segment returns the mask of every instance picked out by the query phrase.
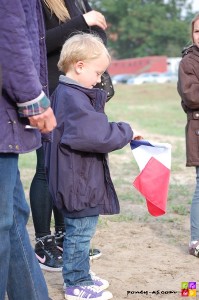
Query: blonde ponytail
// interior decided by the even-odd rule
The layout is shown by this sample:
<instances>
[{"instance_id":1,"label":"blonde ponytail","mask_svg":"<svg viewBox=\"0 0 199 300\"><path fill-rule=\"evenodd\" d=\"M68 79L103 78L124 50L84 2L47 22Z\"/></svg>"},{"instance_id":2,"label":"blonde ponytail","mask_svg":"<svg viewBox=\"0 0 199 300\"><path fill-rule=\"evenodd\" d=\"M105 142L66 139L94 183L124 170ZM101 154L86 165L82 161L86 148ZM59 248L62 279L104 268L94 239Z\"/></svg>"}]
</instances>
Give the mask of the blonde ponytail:
<instances>
[{"instance_id":1,"label":"blonde ponytail","mask_svg":"<svg viewBox=\"0 0 199 300\"><path fill-rule=\"evenodd\" d=\"M68 19L70 19L70 16L68 11L65 5L64 0L43 0L43 1L50 10L52 14L53 12L59 20L60 22L64 22Z\"/></svg>"}]
</instances>

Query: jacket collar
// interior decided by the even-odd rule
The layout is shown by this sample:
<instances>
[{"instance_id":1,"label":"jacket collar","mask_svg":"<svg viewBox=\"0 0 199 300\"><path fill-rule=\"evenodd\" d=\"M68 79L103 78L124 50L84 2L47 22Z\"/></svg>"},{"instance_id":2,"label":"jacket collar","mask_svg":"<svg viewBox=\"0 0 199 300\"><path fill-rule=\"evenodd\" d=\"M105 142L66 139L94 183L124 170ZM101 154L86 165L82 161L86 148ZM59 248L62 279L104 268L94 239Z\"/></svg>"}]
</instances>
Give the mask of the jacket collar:
<instances>
[{"instance_id":1,"label":"jacket collar","mask_svg":"<svg viewBox=\"0 0 199 300\"><path fill-rule=\"evenodd\" d=\"M59 78L59 82L70 84L73 84L79 86L83 86L81 85L76 81L66 76L62 75L60 75Z\"/></svg>"},{"instance_id":2,"label":"jacket collar","mask_svg":"<svg viewBox=\"0 0 199 300\"><path fill-rule=\"evenodd\" d=\"M75 88L81 91L85 94L87 95L87 96L90 100L92 104L97 111L101 109L100 108L105 106L107 96L106 92L98 88L94 88L90 89L86 88L81 85L76 81L66 76L60 74L59 81L61 84L70 85L68 86L72 85L74 89Z\"/></svg>"},{"instance_id":3,"label":"jacket collar","mask_svg":"<svg viewBox=\"0 0 199 300\"><path fill-rule=\"evenodd\" d=\"M194 53L194 55L199 57L199 48L194 44L193 44L189 45L190 46L184 48L182 51L182 57L183 57L189 53L192 53L190 52Z\"/></svg>"}]
</instances>

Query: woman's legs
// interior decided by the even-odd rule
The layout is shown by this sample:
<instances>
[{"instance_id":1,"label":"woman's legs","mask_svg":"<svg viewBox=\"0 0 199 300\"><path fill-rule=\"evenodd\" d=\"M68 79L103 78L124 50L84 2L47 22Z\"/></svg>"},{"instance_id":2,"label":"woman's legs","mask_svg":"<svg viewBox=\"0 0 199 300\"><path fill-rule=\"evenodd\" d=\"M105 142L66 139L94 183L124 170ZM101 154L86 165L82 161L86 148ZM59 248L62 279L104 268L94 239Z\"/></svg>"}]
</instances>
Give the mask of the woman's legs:
<instances>
[{"instance_id":1,"label":"woman's legs","mask_svg":"<svg viewBox=\"0 0 199 300\"><path fill-rule=\"evenodd\" d=\"M194 256L199 257L199 167L196 167L196 186L192 201L191 206L190 217L191 235L191 241L189 247L189 253Z\"/></svg>"},{"instance_id":2,"label":"woman's legs","mask_svg":"<svg viewBox=\"0 0 199 300\"><path fill-rule=\"evenodd\" d=\"M190 218L191 228L191 241L199 241L199 167L196 167L196 186L192 201L191 206Z\"/></svg>"},{"instance_id":3,"label":"woman's legs","mask_svg":"<svg viewBox=\"0 0 199 300\"><path fill-rule=\"evenodd\" d=\"M52 199L48 189L48 184L46 178L44 164L44 157L43 146L36 151L37 155L37 163L36 172L32 181L30 189L30 202L32 213L33 222L35 230L35 234L37 242L35 246L35 252L38 260L42 268L51 271L61 271L63 264L61 254L57 247L54 235L51 235L50 225L53 206ZM62 216L61 216L58 223L62 222L60 220Z\"/></svg>"},{"instance_id":4,"label":"woman's legs","mask_svg":"<svg viewBox=\"0 0 199 300\"><path fill-rule=\"evenodd\" d=\"M39 238L44 236L51 235L50 226L52 211L52 201L48 188L44 167L44 159L43 148L41 147L36 151L37 157L37 161L36 172L33 178L30 188L30 203L31 207L32 215L35 231L36 238Z\"/></svg>"},{"instance_id":5,"label":"woman's legs","mask_svg":"<svg viewBox=\"0 0 199 300\"><path fill-rule=\"evenodd\" d=\"M63 214L58 210L56 206L53 205L53 211L55 223L55 234L62 233L64 232L65 234L65 227Z\"/></svg>"},{"instance_id":6,"label":"woman's legs","mask_svg":"<svg viewBox=\"0 0 199 300\"><path fill-rule=\"evenodd\" d=\"M39 300L45 300L49 299L46 284L32 248L30 242L26 227L29 216L29 207L26 201L22 184L20 179L20 175L18 169L18 154L0 154L0 192L1 190L0 199L0 298L1 300L5 299L5 294L6 288L9 299L16 300L22 299Z\"/></svg>"}]
</instances>

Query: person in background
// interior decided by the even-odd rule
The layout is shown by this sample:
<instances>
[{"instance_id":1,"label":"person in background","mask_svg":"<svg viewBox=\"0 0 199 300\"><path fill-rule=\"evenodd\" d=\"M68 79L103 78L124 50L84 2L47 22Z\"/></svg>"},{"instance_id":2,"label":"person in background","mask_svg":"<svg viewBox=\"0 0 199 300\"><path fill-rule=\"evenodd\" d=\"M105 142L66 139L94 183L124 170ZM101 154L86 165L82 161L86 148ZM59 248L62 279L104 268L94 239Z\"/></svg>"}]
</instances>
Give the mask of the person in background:
<instances>
[{"instance_id":1,"label":"person in background","mask_svg":"<svg viewBox=\"0 0 199 300\"><path fill-rule=\"evenodd\" d=\"M58 123L57 127L53 132L53 143L45 143L45 155L49 188L54 202L59 210L63 212L66 231L64 241L63 262L64 260L63 275L65 287L65 299L86 299L106 300L112 298L112 294L105 290L109 285L108 281L100 278L95 278L90 274L89 253L90 242L95 232L99 215L115 214L119 213L119 202L110 175L107 156L109 152L122 148L130 142L133 137L133 132L129 124L122 122L109 122L104 112L104 108L107 98L106 92L94 87L97 83L101 81L101 77L109 65L111 58L101 39L97 36L87 33L75 34L64 43L58 64L59 68L65 75L60 75L59 84L51 98L51 104Z\"/></svg>"},{"instance_id":2,"label":"person in background","mask_svg":"<svg viewBox=\"0 0 199 300\"><path fill-rule=\"evenodd\" d=\"M35 150L41 146L41 133L48 133L53 130L56 125L56 121L48 99L46 87L47 83L46 52L41 4L36 0L29 0L27 6L27 1L23 0L16 0L13 6L13 1L9 0L0 0L0 63L2 70L1 80L2 82L2 93L0 97L0 124L1 128L0 141L0 247L0 299L4 300L7 292L8 299L17 300L23 299L34 300L48 300L48 290L41 270L30 242L26 226L29 216L29 207L26 201L20 175L18 164L19 154L26 153Z\"/></svg>"},{"instance_id":3,"label":"person in background","mask_svg":"<svg viewBox=\"0 0 199 300\"><path fill-rule=\"evenodd\" d=\"M74 32L80 31L89 32L91 31L99 35L105 44L107 43L105 30L107 26L104 16L99 12L92 10L87 1L61 0L62 1L46 0L41 0L46 30L46 37L47 55L49 82L49 90L51 95L57 85L60 73L57 66L62 45ZM63 246L63 242L65 231L65 227L62 213L54 206L49 192L44 169L44 158L43 147L37 150L37 165L36 172L31 184L30 191L30 201L36 239L35 252L41 267L49 271L61 271L63 264L62 256ZM91 260L100 257L101 253L98 249L92 248L89 251ZM51 234L50 228L52 211L53 209L55 224L55 233ZM89 11L83 14L83 10ZM44 256L47 258L44 260Z\"/></svg>"},{"instance_id":4,"label":"person in background","mask_svg":"<svg viewBox=\"0 0 199 300\"><path fill-rule=\"evenodd\" d=\"M192 21L191 28L192 44L188 47L186 47L183 51L182 59L179 66L178 92L181 97L181 104L183 109L187 115L187 122L185 130L186 142L186 166L190 167L195 165L196 171L196 186L194 194L192 199L190 215L190 221L191 237L189 247L189 253L194 256L199 257L199 150L198 146L199 142L199 15L198 13Z\"/></svg>"}]
</instances>

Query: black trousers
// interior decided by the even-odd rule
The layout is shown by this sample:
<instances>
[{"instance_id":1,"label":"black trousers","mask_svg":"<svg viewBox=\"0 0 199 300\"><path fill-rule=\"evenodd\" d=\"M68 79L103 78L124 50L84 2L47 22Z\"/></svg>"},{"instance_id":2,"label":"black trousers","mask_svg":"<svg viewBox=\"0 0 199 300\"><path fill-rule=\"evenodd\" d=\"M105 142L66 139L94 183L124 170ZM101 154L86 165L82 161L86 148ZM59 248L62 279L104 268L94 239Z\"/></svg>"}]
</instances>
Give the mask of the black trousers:
<instances>
[{"instance_id":1,"label":"black trousers","mask_svg":"<svg viewBox=\"0 0 199 300\"><path fill-rule=\"evenodd\" d=\"M44 155L43 146L36 151L37 157L37 161L36 172L33 178L30 188L30 203L36 239L51 234L51 221L52 211L53 211L55 223L55 231L65 231L64 220L62 213L54 206L51 196L48 189L48 185L45 172L44 165Z\"/></svg>"}]
</instances>

